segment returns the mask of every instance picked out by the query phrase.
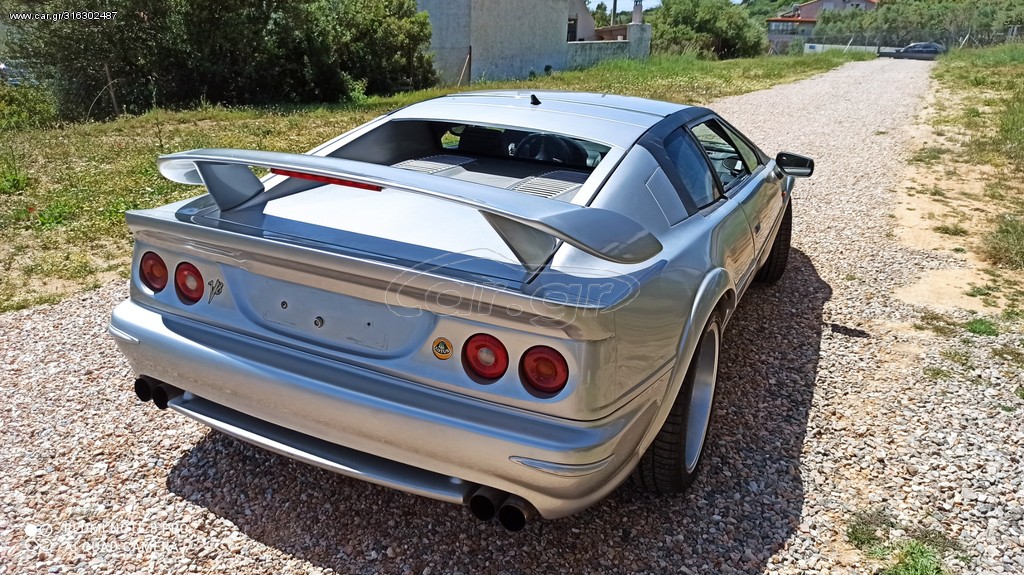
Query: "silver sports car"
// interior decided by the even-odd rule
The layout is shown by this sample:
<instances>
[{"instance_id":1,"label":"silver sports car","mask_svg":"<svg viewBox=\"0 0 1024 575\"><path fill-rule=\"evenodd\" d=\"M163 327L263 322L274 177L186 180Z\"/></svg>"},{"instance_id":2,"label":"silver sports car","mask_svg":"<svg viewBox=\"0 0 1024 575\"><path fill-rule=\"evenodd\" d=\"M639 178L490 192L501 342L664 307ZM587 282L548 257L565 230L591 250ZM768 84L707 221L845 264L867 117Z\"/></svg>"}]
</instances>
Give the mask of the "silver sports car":
<instances>
[{"instance_id":1,"label":"silver sports car","mask_svg":"<svg viewBox=\"0 0 1024 575\"><path fill-rule=\"evenodd\" d=\"M497 91L454 94L390 112L305 154L204 148L159 158L159 171L174 182L206 186L207 195L126 215L135 239L130 298L115 309L108 329L137 374L137 397L274 452L356 478L469 507L474 515L517 531L536 518L561 518L601 500L629 476L654 493L683 491L696 477L712 417L722 331L751 281L775 282L784 271L790 246L793 178L812 175L813 160L784 152L772 159L711 110L631 97L582 93Z\"/></svg>"}]
</instances>

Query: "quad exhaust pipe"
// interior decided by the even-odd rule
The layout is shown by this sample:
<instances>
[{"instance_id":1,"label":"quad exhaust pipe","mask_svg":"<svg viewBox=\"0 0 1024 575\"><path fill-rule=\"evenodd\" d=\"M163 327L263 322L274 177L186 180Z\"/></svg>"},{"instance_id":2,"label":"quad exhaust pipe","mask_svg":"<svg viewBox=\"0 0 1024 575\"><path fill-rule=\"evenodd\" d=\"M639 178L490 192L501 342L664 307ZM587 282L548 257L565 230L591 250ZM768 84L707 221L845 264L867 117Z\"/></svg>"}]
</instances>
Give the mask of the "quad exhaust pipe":
<instances>
[{"instance_id":1,"label":"quad exhaust pipe","mask_svg":"<svg viewBox=\"0 0 1024 575\"><path fill-rule=\"evenodd\" d=\"M153 401L157 408L162 410L167 409L169 402L173 399L183 394L183 390L177 388L168 384L160 382L149 377L141 376L135 380L134 387L135 393L139 400L146 402Z\"/></svg>"},{"instance_id":2,"label":"quad exhaust pipe","mask_svg":"<svg viewBox=\"0 0 1024 575\"><path fill-rule=\"evenodd\" d=\"M522 530L530 523L536 521L540 515L530 503L518 496L509 494L486 486L482 486L472 493L468 503L471 513L478 519L482 521L489 521L497 517L499 523L508 531L515 532Z\"/></svg>"}]
</instances>

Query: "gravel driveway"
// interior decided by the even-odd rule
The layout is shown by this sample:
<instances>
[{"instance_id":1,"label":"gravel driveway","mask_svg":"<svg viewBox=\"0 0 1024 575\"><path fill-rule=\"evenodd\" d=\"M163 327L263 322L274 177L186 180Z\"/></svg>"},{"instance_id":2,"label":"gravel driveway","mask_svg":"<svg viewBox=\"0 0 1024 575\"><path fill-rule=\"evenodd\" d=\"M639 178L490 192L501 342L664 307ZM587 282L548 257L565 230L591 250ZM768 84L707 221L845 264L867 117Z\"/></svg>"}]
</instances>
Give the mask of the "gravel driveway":
<instances>
[{"instance_id":1,"label":"gravel driveway","mask_svg":"<svg viewBox=\"0 0 1024 575\"><path fill-rule=\"evenodd\" d=\"M997 408L1011 401L1015 373L986 356L973 362L987 385L958 380L928 381L921 368L935 358L939 343L907 328L918 313L889 294L925 269L950 264L934 255L901 248L892 238L892 189L901 177L907 143L905 133L929 88L930 62L879 60L852 64L808 80L718 102L714 107L771 153L784 148L817 158L817 176L797 185L794 252L786 275L776 287L751 289L726 334L717 424L702 477L684 497L650 497L627 485L588 512L509 535L495 523L481 524L463 509L347 479L252 448L177 416L139 403L131 393L132 374L104 330L110 309L127 295L123 280L56 305L0 315L0 428L0 572L167 573L518 573L523 572L864 573L872 567L844 538L846 524L856 510L885 504L906 525L934 528L960 542L963 562L952 562L954 571L1024 573L1022 417Z\"/></svg>"}]
</instances>

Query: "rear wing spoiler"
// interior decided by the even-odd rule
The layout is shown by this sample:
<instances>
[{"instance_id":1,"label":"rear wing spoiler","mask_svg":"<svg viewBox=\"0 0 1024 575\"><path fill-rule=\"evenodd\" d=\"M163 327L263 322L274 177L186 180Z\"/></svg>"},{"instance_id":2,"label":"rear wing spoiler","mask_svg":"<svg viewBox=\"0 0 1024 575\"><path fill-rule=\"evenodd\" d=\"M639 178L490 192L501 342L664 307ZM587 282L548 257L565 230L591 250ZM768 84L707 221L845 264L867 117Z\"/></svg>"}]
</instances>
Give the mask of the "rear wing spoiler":
<instances>
[{"instance_id":1,"label":"rear wing spoiler","mask_svg":"<svg viewBox=\"0 0 1024 575\"><path fill-rule=\"evenodd\" d=\"M342 180L356 184L428 196L477 209L507 244L523 265L532 272L541 268L553 252L559 239L595 257L616 263L629 264L646 261L660 252L663 246L645 227L627 216L604 209L585 207L475 183L442 178L403 169L337 158L285 153L229 149L199 149L159 157L157 162L160 172L168 179L179 183L205 186L222 213L238 208L259 205L259 197L265 190L263 182L251 171L251 167L265 168L276 172Z\"/></svg>"}]
</instances>

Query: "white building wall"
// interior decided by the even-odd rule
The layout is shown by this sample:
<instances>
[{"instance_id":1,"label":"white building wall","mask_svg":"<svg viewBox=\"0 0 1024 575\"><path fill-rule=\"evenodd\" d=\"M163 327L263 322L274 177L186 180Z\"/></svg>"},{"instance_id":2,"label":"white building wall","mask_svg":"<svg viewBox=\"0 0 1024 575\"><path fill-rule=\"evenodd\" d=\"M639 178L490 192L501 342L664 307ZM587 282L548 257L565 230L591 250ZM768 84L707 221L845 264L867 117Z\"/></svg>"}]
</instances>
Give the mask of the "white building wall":
<instances>
[{"instance_id":1,"label":"white building wall","mask_svg":"<svg viewBox=\"0 0 1024 575\"><path fill-rule=\"evenodd\" d=\"M495 0L472 0L472 24L471 43L473 47L472 74L474 80L485 80L526 77L531 71L541 74L547 65L556 70L564 69L567 50L567 26L568 0L531 0L527 1Z\"/></svg>"},{"instance_id":2,"label":"white building wall","mask_svg":"<svg viewBox=\"0 0 1024 575\"><path fill-rule=\"evenodd\" d=\"M568 19L577 18L577 38L584 41L595 40L595 22L592 15L588 9L586 4L586 0L569 0L569 8Z\"/></svg>"},{"instance_id":3,"label":"white building wall","mask_svg":"<svg viewBox=\"0 0 1024 575\"><path fill-rule=\"evenodd\" d=\"M438 71L442 84L457 84L465 68L467 77L463 79L463 83L468 83L470 70L465 67L471 44L472 0L417 0L418 9L429 13L432 30L430 49L434 56L434 67Z\"/></svg>"},{"instance_id":4,"label":"white building wall","mask_svg":"<svg viewBox=\"0 0 1024 575\"><path fill-rule=\"evenodd\" d=\"M418 8L428 12L432 27L431 49L442 84L468 83L472 81L527 77L530 73L543 74L546 67L556 70L583 67L608 58L647 58L650 48L650 25L629 25L629 40L607 44L588 42L567 42L568 17L579 17L578 32L580 37L595 38L592 19L583 0L417 0ZM471 55L467 69L467 57Z\"/></svg>"}]
</instances>

